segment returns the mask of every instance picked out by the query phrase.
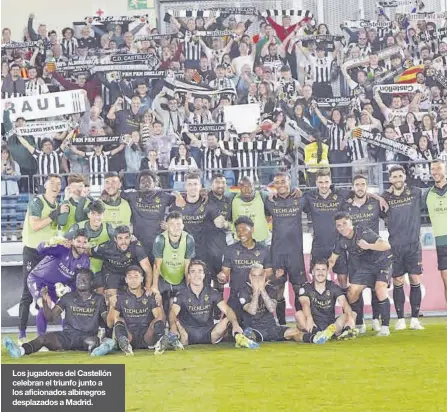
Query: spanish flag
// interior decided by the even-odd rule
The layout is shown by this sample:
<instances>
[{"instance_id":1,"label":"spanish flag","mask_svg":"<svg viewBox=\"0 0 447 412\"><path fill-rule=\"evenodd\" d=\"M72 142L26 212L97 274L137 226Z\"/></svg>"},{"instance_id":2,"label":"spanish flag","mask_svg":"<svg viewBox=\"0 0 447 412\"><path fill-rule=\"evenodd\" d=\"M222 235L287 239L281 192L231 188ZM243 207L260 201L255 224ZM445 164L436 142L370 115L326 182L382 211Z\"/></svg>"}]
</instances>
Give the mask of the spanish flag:
<instances>
[{"instance_id":1,"label":"spanish flag","mask_svg":"<svg viewBox=\"0 0 447 412\"><path fill-rule=\"evenodd\" d=\"M396 83L403 83L407 84L412 83L416 83L416 77L418 73L423 72L424 68L424 65L420 65L416 66L413 66L407 69L397 78Z\"/></svg>"}]
</instances>

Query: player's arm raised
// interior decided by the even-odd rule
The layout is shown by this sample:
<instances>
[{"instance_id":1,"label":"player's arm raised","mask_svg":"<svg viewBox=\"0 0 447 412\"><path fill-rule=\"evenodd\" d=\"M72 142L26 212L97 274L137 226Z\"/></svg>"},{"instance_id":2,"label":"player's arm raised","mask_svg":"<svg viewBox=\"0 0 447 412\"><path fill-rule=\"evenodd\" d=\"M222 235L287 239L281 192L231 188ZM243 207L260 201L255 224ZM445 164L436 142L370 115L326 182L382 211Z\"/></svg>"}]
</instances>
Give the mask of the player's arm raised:
<instances>
[{"instance_id":1,"label":"player's arm raised","mask_svg":"<svg viewBox=\"0 0 447 412\"><path fill-rule=\"evenodd\" d=\"M305 326L306 330L310 333L315 325L312 315L311 310L310 304L310 300L308 296L300 296L299 298L299 302L300 302L302 306L302 310L306 320L305 321Z\"/></svg>"},{"instance_id":2,"label":"player's arm raised","mask_svg":"<svg viewBox=\"0 0 447 412\"><path fill-rule=\"evenodd\" d=\"M220 309L222 313L224 313L230 323L231 323L232 327L233 333L243 333L243 331L238 322L235 314L231 307L223 300L217 304L218 308Z\"/></svg>"},{"instance_id":3,"label":"player's arm raised","mask_svg":"<svg viewBox=\"0 0 447 412\"><path fill-rule=\"evenodd\" d=\"M179 332L177 327L178 315L181 311L181 307L175 303L173 303L169 312L169 319L170 331L178 336L179 336Z\"/></svg>"}]
</instances>

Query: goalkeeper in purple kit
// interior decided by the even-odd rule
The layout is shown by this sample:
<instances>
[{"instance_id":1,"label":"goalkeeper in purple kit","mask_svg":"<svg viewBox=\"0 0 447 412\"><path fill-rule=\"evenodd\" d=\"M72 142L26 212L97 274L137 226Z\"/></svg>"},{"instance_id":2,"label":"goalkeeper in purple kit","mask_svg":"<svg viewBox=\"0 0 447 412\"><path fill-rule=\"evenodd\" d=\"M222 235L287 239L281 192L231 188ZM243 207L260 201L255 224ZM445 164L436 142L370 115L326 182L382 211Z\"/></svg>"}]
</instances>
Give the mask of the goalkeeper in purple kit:
<instances>
[{"instance_id":1,"label":"goalkeeper in purple kit","mask_svg":"<svg viewBox=\"0 0 447 412\"><path fill-rule=\"evenodd\" d=\"M47 325L47 321L44 315L41 291L44 287L48 287L48 299L55 303L62 295L75 289L75 283L76 273L81 269L90 267L90 260L86 253L88 244L88 239L87 234L84 229L79 229L72 240L61 239L61 243L53 244L42 242L37 248L38 253L45 256L35 268L30 273L27 281L29 290L39 309L36 319L37 332L39 336L46 332ZM50 306L53 304L47 301Z\"/></svg>"}]
</instances>

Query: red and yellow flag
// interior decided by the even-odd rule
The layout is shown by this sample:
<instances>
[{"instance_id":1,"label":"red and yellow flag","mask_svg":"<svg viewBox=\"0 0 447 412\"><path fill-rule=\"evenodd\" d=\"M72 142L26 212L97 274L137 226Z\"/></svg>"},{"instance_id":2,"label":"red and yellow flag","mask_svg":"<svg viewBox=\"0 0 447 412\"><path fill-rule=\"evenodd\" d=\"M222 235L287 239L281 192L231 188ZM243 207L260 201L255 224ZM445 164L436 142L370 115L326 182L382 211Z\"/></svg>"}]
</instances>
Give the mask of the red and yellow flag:
<instances>
[{"instance_id":1,"label":"red and yellow flag","mask_svg":"<svg viewBox=\"0 0 447 412\"><path fill-rule=\"evenodd\" d=\"M413 66L405 70L397 79L396 83L403 83L408 84L417 82L416 81L416 77L418 73L423 72L424 68L424 65L420 65L416 66Z\"/></svg>"}]
</instances>

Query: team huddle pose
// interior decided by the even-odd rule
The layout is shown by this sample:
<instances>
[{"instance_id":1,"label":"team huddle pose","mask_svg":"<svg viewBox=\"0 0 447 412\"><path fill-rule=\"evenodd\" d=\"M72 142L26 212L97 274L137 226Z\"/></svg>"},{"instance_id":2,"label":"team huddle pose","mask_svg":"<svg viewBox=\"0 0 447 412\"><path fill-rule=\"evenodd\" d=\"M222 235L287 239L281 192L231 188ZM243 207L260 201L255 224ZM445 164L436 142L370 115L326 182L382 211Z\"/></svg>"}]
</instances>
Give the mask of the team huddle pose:
<instances>
[{"instance_id":1,"label":"team huddle pose","mask_svg":"<svg viewBox=\"0 0 447 412\"><path fill-rule=\"evenodd\" d=\"M362 290L372 288L373 328L379 336L388 336L390 317L389 283L392 278L394 304L398 318L395 330L405 330L403 281L406 273L410 280L411 329L425 329L418 320L421 300L422 251L420 241L421 209L427 208L433 225L440 271L447 297L447 235L445 213L442 204L447 192L445 164L434 160L430 166L435 185L426 191L406 185L405 168L393 166L389 172L391 187L379 196L368 193L367 179L360 175L354 177L352 190L333 189L329 171L321 170L316 174L316 189L305 192L292 188L287 174L279 172L274 176L275 195L256 191L250 178L241 178L239 194L227 193L225 176L218 174L213 176L210 192L202 189L200 175L190 172L186 178L186 195L166 193L157 187L157 177L150 171L142 171L137 178L137 190L121 191L120 177L113 173L106 175L104 191L98 200L86 196L82 177L75 175L69 177L64 201L59 205L56 200L61 188L60 176L48 175L44 194L35 196L29 205L24 225L24 287L20 306L19 345L7 336L3 344L14 359L42 350L86 350L93 356L101 356L118 349L130 356L135 349L153 349L155 354L162 354L169 348L182 351L188 345L233 341L237 347L257 348L261 342L292 340L298 342L321 344L331 339L352 339L365 332ZM311 258L311 281L307 283L303 253L302 212L311 215L314 229ZM291 282L295 295L295 327L286 326L284 291L287 280ZM39 309L36 318L38 338L27 342L26 327L31 303ZM47 322L59 318L64 311L63 331L46 333ZM379 218L386 218L389 241L378 235ZM271 247L267 246L270 235L267 216L273 217ZM228 282L231 292L225 302L223 292ZM328 280L330 271L337 275L337 283ZM337 318L336 305L342 309Z\"/></svg>"}]
</instances>

